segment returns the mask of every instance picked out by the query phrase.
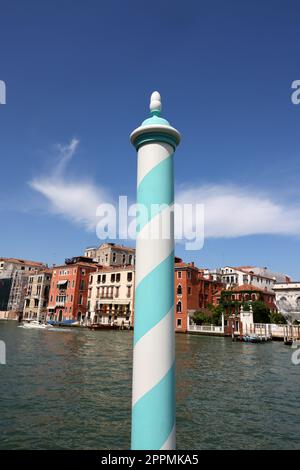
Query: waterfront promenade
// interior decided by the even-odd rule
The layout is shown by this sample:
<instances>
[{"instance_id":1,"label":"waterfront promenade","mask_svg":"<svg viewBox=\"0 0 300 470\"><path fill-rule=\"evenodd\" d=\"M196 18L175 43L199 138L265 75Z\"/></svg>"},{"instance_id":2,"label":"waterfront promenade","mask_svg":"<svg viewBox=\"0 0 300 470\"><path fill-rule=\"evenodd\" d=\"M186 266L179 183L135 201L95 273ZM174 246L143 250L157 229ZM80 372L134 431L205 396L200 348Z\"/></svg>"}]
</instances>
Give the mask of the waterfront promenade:
<instances>
[{"instance_id":1,"label":"waterfront promenade","mask_svg":"<svg viewBox=\"0 0 300 470\"><path fill-rule=\"evenodd\" d=\"M0 325L0 338L7 344L7 366L0 366L1 449L127 449L130 444L130 429L132 332L105 331L95 332L84 329L63 330L54 332L19 329L17 323L2 321ZM300 449L298 412L300 367L292 364L291 359L292 350L281 342L272 342L264 344L251 344L232 342L230 338L189 335L176 335L177 364L177 440L179 449Z\"/></svg>"}]
</instances>

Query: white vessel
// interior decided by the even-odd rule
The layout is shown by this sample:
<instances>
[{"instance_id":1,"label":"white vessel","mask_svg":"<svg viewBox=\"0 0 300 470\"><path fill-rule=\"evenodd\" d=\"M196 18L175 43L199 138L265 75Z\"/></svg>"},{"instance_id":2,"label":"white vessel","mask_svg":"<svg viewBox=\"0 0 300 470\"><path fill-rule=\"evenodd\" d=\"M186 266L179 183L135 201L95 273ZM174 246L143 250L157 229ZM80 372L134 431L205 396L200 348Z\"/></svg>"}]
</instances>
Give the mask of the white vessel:
<instances>
[{"instance_id":1,"label":"white vessel","mask_svg":"<svg viewBox=\"0 0 300 470\"><path fill-rule=\"evenodd\" d=\"M21 327L31 329L49 329L53 328L53 326L48 324L42 323L36 320L32 321L24 322L21 326Z\"/></svg>"}]
</instances>

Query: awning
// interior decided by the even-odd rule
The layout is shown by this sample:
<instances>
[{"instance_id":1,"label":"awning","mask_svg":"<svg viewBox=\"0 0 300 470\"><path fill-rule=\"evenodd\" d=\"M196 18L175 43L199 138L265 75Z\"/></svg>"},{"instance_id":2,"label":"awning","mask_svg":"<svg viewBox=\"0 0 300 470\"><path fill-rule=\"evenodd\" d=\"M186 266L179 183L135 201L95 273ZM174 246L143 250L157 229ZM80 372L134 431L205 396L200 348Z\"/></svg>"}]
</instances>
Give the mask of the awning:
<instances>
[{"instance_id":1,"label":"awning","mask_svg":"<svg viewBox=\"0 0 300 470\"><path fill-rule=\"evenodd\" d=\"M57 282L57 284L58 286L66 284L68 281L69 280L61 280Z\"/></svg>"},{"instance_id":2,"label":"awning","mask_svg":"<svg viewBox=\"0 0 300 470\"><path fill-rule=\"evenodd\" d=\"M116 299L112 300L106 299L100 299L102 298L98 299L98 303L101 304L110 305L108 304L117 305L129 305L130 303L130 301L124 300L120 300Z\"/></svg>"}]
</instances>

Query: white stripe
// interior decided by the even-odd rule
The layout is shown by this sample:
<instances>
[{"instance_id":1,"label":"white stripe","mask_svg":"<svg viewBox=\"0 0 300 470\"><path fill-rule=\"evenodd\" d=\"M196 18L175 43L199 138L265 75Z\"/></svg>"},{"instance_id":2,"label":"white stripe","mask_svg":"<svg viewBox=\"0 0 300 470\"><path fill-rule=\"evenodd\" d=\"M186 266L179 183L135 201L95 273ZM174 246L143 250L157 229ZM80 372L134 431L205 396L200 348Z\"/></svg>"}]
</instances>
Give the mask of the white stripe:
<instances>
[{"instance_id":1,"label":"white stripe","mask_svg":"<svg viewBox=\"0 0 300 470\"><path fill-rule=\"evenodd\" d=\"M136 246L136 272L135 276L136 288L141 281L146 276L171 254L174 248L174 235L173 210L174 204L168 206L150 220L137 235ZM142 252L142 256L138 255Z\"/></svg>"},{"instance_id":2,"label":"white stripe","mask_svg":"<svg viewBox=\"0 0 300 470\"><path fill-rule=\"evenodd\" d=\"M160 449L161 450L175 450L176 448L176 424L174 424L174 426L170 434L167 439L163 445Z\"/></svg>"},{"instance_id":3,"label":"white stripe","mask_svg":"<svg viewBox=\"0 0 300 470\"><path fill-rule=\"evenodd\" d=\"M155 326L144 335L136 344L134 348L133 388L132 395L132 406L146 393L154 387L166 374L173 365L175 358L174 331L173 317L174 307L173 305L167 315Z\"/></svg>"},{"instance_id":4,"label":"white stripe","mask_svg":"<svg viewBox=\"0 0 300 470\"><path fill-rule=\"evenodd\" d=\"M144 177L156 166L175 152L169 144L165 143L157 143L151 143L151 145L145 145L140 148L138 152L138 164L137 181L137 185L139 185Z\"/></svg>"}]
</instances>

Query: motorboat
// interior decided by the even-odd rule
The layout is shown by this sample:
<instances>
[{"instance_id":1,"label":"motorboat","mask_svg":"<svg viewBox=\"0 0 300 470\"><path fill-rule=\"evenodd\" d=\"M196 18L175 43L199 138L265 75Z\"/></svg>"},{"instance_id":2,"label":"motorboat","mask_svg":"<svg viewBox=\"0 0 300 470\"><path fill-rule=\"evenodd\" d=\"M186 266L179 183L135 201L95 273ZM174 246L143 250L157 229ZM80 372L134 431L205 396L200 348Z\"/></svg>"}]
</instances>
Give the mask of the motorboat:
<instances>
[{"instance_id":1,"label":"motorboat","mask_svg":"<svg viewBox=\"0 0 300 470\"><path fill-rule=\"evenodd\" d=\"M91 330L116 330L120 329L120 327L112 323L93 323L87 327Z\"/></svg>"},{"instance_id":2,"label":"motorboat","mask_svg":"<svg viewBox=\"0 0 300 470\"><path fill-rule=\"evenodd\" d=\"M32 320L30 321L24 321L22 325L20 325L20 327L28 329L44 329L42 330L53 328L53 326L49 324L40 322L36 320Z\"/></svg>"},{"instance_id":3,"label":"motorboat","mask_svg":"<svg viewBox=\"0 0 300 470\"><path fill-rule=\"evenodd\" d=\"M54 327L80 327L81 325L79 321L73 320L64 320L58 321L54 320L50 320L49 319L48 324Z\"/></svg>"},{"instance_id":4,"label":"motorboat","mask_svg":"<svg viewBox=\"0 0 300 470\"><path fill-rule=\"evenodd\" d=\"M261 337L255 334L251 334L253 335L245 335L243 336L243 340L244 342L259 343L263 341Z\"/></svg>"}]
</instances>

